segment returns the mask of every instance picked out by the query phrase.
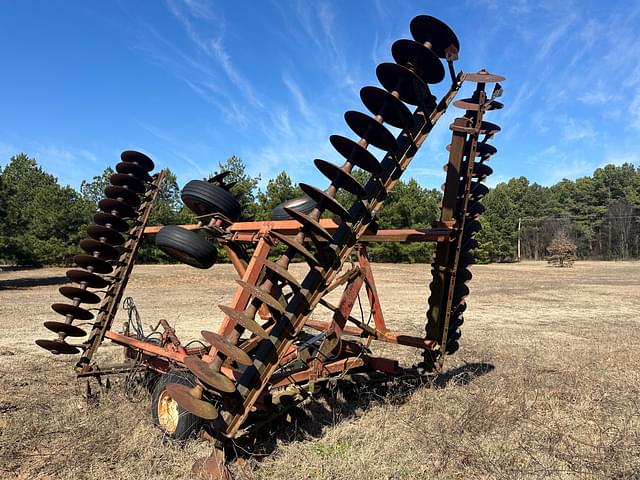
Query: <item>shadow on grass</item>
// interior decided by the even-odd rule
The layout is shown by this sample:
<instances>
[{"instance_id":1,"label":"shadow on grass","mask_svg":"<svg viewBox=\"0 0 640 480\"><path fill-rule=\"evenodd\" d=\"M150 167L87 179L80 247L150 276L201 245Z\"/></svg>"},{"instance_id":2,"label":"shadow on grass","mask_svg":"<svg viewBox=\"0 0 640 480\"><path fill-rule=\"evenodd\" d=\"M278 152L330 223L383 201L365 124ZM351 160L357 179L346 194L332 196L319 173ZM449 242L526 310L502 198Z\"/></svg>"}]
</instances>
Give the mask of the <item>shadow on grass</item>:
<instances>
[{"instance_id":1,"label":"shadow on grass","mask_svg":"<svg viewBox=\"0 0 640 480\"><path fill-rule=\"evenodd\" d=\"M373 382L361 377L358 381L345 379L324 386L312 399L301 406L293 407L280 417L272 420L256 431L235 441L231 449L237 458L258 458L271 454L280 442L290 443L305 439L321 437L326 427L336 425L356 416L364 414L370 408L384 404L401 405L407 402L415 391L422 388L445 388L450 385L466 385L477 378L494 370L494 365L483 362L475 362L466 364L436 375L417 377L397 377L377 376Z\"/></svg>"},{"instance_id":2,"label":"shadow on grass","mask_svg":"<svg viewBox=\"0 0 640 480\"><path fill-rule=\"evenodd\" d=\"M48 277L20 278L0 281L0 290L7 290L29 288L42 286L59 285L71 282L66 276L50 276Z\"/></svg>"}]
</instances>

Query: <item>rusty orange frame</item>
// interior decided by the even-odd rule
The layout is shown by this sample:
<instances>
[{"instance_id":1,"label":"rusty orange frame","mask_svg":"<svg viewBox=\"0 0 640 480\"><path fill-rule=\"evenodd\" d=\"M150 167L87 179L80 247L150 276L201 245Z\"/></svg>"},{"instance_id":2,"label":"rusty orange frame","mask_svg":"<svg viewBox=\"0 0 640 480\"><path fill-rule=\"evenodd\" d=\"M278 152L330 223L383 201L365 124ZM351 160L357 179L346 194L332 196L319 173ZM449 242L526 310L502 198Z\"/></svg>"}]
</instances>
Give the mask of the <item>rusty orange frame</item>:
<instances>
[{"instance_id":1,"label":"rusty orange frame","mask_svg":"<svg viewBox=\"0 0 640 480\"><path fill-rule=\"evenodd\" d=\"M306 326L324 333L357 337L369 342L373 340L422 349L432 349L438 345L435 341L394 331L387 328L366 248L367 242L448 242L453 236L453 230L449 224L430 229L380 230L376 232L367 232L360 240L356 248L357 265L340 276L327 289L327 293L346 284L339 305L334 306L323 298L320 303L334 312L330 322L307 319ZM262 273L262 259L267 258L274 245L270 232L276 232L286 235L293 235L299 231L300 224L294 220L256 222L237 222L228 226L225 237L219 239L241 279L255 285ZM163 346L110 330L104 336L112 341L127 348L129 356L141 354L151 367L165 371L172 363L184 368L184 360L189 354L212 358L216 355L215 347L187 349L182 347L170 327L163 324L166 335L176 340ZM282 376L275 375L273 385L282 386L292 383L300 383L319 378L324 378L351 369L368 365L375 369L393 373L398 367L398 362L392 359L351 355L347 355ZM372 326L353 317L351 313L363 286L366 292L373 322ZM235 310L244 310L252 298L247 290L238 285L230 306ZM255 245L251 259L241 255L238 248L233 248L235 243L249 243ZM235 327L235 322L226 315L217 333L227 336ZM298 356L297 348L293 347L279 360L282 365ZM330 232L334 231L340 226L332 220L324 219L319 223ZM239 346L248 352L257 344L256 337L251 337ZM265 328L269 331L270 313L263 305L258 313L266 321ZM155 235L162 226L151 226L144 229L144 235ZM234 380L234 370L223 364L221 372ZM181 226L189 230L206 228L200 223ZM162 366L158 367L159 359Z\"/></svg>"}]
</instances>

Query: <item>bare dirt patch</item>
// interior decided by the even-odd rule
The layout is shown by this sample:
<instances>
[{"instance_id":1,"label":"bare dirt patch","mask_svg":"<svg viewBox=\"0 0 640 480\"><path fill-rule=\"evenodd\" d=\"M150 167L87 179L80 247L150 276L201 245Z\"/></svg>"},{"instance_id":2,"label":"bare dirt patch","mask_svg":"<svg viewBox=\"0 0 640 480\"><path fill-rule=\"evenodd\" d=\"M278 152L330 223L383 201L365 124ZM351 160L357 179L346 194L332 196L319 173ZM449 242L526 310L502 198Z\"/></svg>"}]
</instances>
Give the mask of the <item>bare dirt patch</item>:
<instances>
[{"instance_id":1,"label":"bare dirt patch","mask_svg":"<svg viewBox=\"0 0 640 480\"><path fill-rule=\"evenodd\" d=\"M238 478L346 479L445 478L640 478L640 262L578 262L573 269L554 269L541 264L475 266L460 352L449 360L450 374L423 386L396 385L384 391L331 392L301 412L297 425L276 440L271 454L238 462L232 466ZM41 323L56 316L48 306L62 299L57 290L64 274L64 268L0 273L0 478L123 479L188 478L193 458L208 454L207 445L194 441L184 446L168 445L150 423L148 398L141 393L129 399L118 384L94 406L88 406L72 373L73 358L54 357L34 345L35 338L49 338ZM135 299L146 327L164 317L174 324L181 339L198 338L201 328L214 328L223 317L216 305L230 300L234 290L232 267L221 264L206 272L182 266L137 266L127 293ZM429 268L425 265L377 265L373 266L387 321L394 328L417 335L423 332ZM386 346L377 351L395 356L412 365L420 354L410 349ZM119 359L120 349L106 346L101 354L103 362ZM318 310L317 318L328 316Z\"/></svg>"}]
</instances>

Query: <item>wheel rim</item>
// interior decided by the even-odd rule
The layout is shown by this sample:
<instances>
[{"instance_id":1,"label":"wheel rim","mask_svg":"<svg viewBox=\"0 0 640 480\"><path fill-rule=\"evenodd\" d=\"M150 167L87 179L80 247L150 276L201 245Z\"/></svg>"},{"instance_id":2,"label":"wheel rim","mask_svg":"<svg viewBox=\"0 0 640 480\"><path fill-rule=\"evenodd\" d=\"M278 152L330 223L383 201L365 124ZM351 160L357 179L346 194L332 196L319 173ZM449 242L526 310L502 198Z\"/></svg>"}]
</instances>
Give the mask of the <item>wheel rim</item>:
<instances>
[{"instance_id":1,"label":"wheel rim","mask_svg":"<svg viewBox=\"0 0 640 480\"><path fill-rule=\"evenodd\" d=\"M166 390L163 390L159 397L157 409L159 425L166 433L171 434L175 433L180 415L177 402L168 394Z\"/></svg>"}]
</instances>

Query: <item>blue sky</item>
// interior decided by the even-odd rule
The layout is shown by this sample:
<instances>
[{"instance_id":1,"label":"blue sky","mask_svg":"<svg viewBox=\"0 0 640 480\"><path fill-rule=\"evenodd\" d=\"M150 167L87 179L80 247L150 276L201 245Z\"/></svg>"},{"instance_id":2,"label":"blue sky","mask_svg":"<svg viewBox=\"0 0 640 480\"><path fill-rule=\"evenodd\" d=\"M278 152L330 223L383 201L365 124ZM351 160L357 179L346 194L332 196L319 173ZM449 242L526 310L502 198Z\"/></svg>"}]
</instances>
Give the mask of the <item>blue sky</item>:
<instances>
[{"instance_id":1,"label":"blue sky","mask_svg":"<svg viewBox=\"0 0 640 480\"><path fill-rule=\"evenodd\" d=\"M98 174L108 165L116 164L120 150L136 149L149 153L159 166L172 168L181 184L215 170L218 162L235 153L245 161L251 174L267 179L285 169L293 179L322 185L326 183L311 165L314 158L341 161L327 141L332 132L352 136L341 117L346 109L364 110L357 91L364 85L376 85L375 64L391 60L390 45L398 38L410 38L408 25L413 15L431 14L447 22L457 33L462 48L457 68L471 72L483 67L507 77L503 99L506 108L489 117L504 129L493 141L500 151L491 162L495 172L490 184L522 174L546 186L564 178L580 177L607 163L640 162L637 140L640 124L640 2L488 0L450 2L386 1L223 1L187 0L145 1L58 1L6 0L0 3L0 112L0 166L13 154L25 151L63 183L78 187L81 180ZM447 126L458 112L452 108L425 144L407 173L425 186L436 187L442 182L449 133ZM432 88L439 97L446 89L445 82Z\"/></svg>"}]
</instances>

